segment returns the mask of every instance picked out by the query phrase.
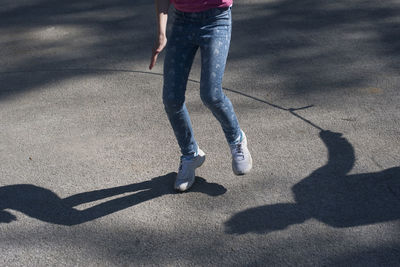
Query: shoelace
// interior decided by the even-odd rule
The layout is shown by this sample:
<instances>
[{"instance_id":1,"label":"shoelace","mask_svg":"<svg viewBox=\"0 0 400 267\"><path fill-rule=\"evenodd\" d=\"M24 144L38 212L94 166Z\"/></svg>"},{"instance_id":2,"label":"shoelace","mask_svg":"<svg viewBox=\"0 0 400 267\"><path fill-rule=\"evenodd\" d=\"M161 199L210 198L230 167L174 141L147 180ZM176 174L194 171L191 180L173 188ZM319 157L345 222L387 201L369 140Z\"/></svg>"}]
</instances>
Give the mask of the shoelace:
<instances>
[{"instance_id":1,"label":"shoelace","mask_svg":"<svg viewBox=\"0 0 400 267\"><path fill-rule=\"evenodd\" d=\"M244 154L243 150L242 143L238 143L238 144L233 145L232 150L232 154L234 154L236 156L241 156L242 160L244 158Z\"/></svg>"},{"instance_id":2,"label":"shoelace","mask_svg":"<svg viewBox=\"0 0 400 267\"><path fill-rule=\"evenodd\" d=\"M180 161L179 169L177 170L182 171L184 163L184 159L181 158Z\"/></svg>"},{"instance_id":3,"label":"shoelace","mask_svg":"<svg viewBox=\"0 0 400 267\"><path fill-rule=\"evenodd\" d=\"M183 162L181 158L180 161L179 169L177 170L182 171L183 166Z\"/></svg>"}]
</instances>

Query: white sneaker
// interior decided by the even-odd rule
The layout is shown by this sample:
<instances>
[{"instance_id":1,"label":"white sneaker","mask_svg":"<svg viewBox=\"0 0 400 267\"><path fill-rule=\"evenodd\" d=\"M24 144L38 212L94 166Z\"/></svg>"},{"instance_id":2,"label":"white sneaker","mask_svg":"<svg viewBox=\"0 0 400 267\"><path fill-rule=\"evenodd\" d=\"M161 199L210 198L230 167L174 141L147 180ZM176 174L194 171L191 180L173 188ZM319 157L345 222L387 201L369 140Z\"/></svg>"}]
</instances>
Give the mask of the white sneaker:
<instances>
[{"instance_id":1,"label":"white sneaker","mask_svg":"<svg viewBox=\"0 0 400 267\"><path fill-rule=\"evenodd\" d=\"M205 159L205 153L200 149L198 149L198 155L192 159L189 159L181 158L180 166L174 186L175 190L183 192L184 191L188 190L193 184L195 180L195 169L199 167L204 163Z\"/></svg>"},{"instance_id":2,"label":"white sneaker","mask_svg":"<svg viewBox=\"0 0 400 267\"><path fill-rule=\"evenodd\" d=\"M235 175L242 175L246 174L251 170L252 166L252 158L250 153L247 147L247 139L245 134L241 129L241 142L237 144L230 145L232 156L232 168Z\"/></svg>"}]
</instances>

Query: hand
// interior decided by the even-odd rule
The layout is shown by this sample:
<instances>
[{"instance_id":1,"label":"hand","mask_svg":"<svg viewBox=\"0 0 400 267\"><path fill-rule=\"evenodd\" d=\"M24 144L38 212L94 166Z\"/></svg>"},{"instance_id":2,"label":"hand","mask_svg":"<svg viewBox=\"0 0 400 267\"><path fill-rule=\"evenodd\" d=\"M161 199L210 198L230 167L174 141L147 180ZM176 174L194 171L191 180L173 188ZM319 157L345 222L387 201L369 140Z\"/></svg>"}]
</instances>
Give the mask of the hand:
<instances>
[{"instance_id":1,"label":"hand","mask_svg":"<svg viewBox=\"0 0 400 267\"><path fill-rule=\"evenodd\" d=\"M157 59L158 56L165 47L167 42L167 39L165 35L160 35L158 39L156 41L154 46L152 50L152 54L150 63L149 68L151 70L153 68L156 63Z\"/></svg>"},{"instance_id":2,"label":"hand","mask_svg":"<svg viewBox=\"0 0 400 267\"><path fill-rule=\"evenodd\" d=\"M321 138L326 139L334 139L343 138L342 135L342 133L334 132L333 132L329 130L321 130L319 134Z\"/></svg>"}]
</instances>

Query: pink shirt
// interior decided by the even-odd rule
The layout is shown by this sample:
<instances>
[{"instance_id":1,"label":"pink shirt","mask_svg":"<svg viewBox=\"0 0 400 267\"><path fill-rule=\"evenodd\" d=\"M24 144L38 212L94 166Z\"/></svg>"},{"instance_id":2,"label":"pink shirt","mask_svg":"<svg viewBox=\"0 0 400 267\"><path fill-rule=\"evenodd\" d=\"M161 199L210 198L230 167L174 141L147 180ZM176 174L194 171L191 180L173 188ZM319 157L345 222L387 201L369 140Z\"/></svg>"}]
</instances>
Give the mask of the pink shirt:
<instances>
[{"instance_id":1,"label":"pink shirt","mask_svg":"<svg viewBox=\"0 0 400 267\"><path fill-rule=\"evenodd\" d=\"M199 12L207 10L213 8L224 7L228 7L232 5L233 0L170 0L170 2L174 5L177 10L185 12Z\"/></svg>"}]
</instances>

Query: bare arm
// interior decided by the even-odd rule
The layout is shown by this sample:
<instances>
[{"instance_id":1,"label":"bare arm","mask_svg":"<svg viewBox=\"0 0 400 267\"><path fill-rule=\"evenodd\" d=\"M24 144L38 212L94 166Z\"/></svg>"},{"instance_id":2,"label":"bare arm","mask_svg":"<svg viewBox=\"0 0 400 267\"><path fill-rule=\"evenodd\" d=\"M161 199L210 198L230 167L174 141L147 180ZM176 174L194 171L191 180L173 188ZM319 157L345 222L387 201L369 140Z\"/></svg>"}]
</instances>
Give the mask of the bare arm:
<instances>
[{"instance_id":1,"label":"bare arm","mask_svg":"<svg viewBox=\"0 0 400 267\"><path fill-rule=\"evenodd\" d=\"M156 63L158 55L159 55L166 45L167 41L166 34L166 29L168 17L168 12L170 4L170 0L155 0L156 11L157 19L157 36L152 52L151 61L148 69L152 69Z\"/></svg>"}]
</instances>

